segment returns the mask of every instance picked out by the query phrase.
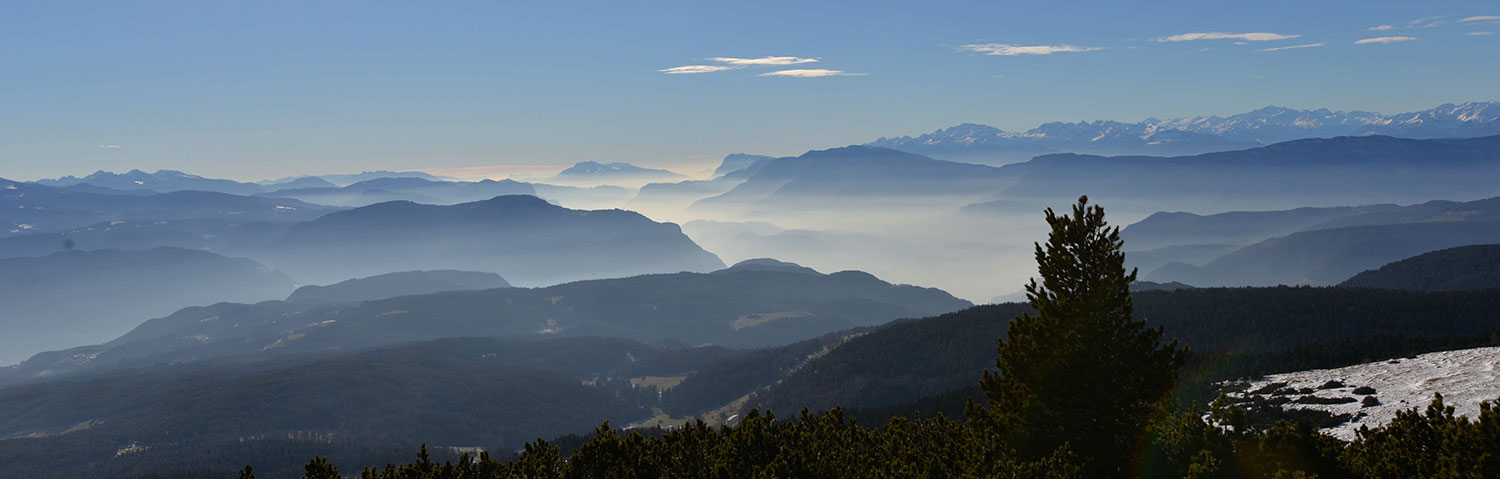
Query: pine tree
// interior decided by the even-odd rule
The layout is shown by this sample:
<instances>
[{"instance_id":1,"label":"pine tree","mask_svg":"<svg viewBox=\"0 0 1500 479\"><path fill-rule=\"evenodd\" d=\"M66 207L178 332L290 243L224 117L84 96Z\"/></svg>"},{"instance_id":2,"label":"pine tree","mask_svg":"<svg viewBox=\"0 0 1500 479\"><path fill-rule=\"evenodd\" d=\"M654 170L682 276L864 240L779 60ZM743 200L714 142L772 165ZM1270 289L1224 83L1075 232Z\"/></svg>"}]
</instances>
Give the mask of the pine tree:
<instances>
[{"instance_id":1,"label":"pine tree","mask_svg":"<svg viewBox=\"0 0 1500 479\"><path fill-rule=\"evenodd\" d=\"M332 465L328 460L320 456L316 456L304 466L305 472L301 479L341 479L342 477L337 468Z\"/></svg>"},{"instance_id":2,"label":"pine tree","mask_svg":"<svg viewBox=\"0 0 1500 479\"><path fill-rule=\"evenodd\" d=\"M1175 341L1162 345L1162 331L1133 318L1133 304L1127 286L1136 279L1136 271L1126 274L1119 230L1106 224L1102 207L1088 205L1086 196L1080 198L1071 216L1058 216L1049 208L1045 213L1051 232L1045 247L1037 243L1035 254L1042 283L1032 279L1025 289L1035 314L1023 314L1010 323L1006 337L997 344L997 373L985 372L980 384L989 402L986 421L1020 461L1040 461L1066 447L1086 462L1085 477L1118 477L1125 473L1144 431L1170 391L1187 352Z\"/></svg>"}]
</instances>

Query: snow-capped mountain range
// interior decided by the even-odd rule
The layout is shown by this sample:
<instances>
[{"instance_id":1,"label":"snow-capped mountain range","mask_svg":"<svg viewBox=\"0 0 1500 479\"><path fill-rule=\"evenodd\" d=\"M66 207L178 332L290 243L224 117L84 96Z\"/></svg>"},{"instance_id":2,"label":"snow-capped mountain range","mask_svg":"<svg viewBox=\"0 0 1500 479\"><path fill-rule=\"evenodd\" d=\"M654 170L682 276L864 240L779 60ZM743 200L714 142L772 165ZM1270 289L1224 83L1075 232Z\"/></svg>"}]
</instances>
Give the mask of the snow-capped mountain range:
<instances>
[{"instance_id":1,"label":"snow-capped mountain range","mask_svg":"<svg viewBox=\"0 0 1500 479\"><path fill-rule=\"evenodd\" d=\"M67 187L83 184L125 191L138 191L167 192L189 190L212 191L232 194L245 195L261 192L265 189L255 184L235 182L231 180L207 178L173 170L159 170L153 174L136 169L122 174L104 171L98 171L85 177L66 176L56 179L43 179L35 182L42 185L57 187Z\"/></svg>"},{"instance_id":2,"label":"snow-capped mountain range","mask_svg":"<svg viewBox=\"0 0 1500 479\"><path fill-rule=\"evenodd\" d=\"M1046 123L1024 132L1009 132L985 125L966 123L915 137L881 138L868 144L950 160L1001 163L1021 161L1040 154L1062 152L1120 155L1138 154L1157 155L1182 155L1247 148L1303 138L1370 135L1384 135L1413 138L1473 137L1500 134L1500 102L1488 101L1444 105L1427 110L1390 115L1361 111L1299 110L1273 106L1226 117L1206 116L1160 120L1151 118L1135 123L1111 121Z\"/></svg>"}]
</instances>

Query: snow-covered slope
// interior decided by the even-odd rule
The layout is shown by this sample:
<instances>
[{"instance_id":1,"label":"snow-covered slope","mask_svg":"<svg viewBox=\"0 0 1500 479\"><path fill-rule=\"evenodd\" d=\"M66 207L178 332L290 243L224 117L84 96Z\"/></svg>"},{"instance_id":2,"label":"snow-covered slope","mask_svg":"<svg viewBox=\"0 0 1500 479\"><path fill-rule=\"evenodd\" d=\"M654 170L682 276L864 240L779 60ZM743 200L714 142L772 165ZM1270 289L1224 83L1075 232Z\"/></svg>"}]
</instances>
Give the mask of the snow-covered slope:
<instances>
[{"instance_id":1,"label":"snow-covered slope","mask_svg":"<svg viewBox=\"0 0 1500 479\"><path fill-rule=\"evenodd\" d=\"M1476 418L1481 401L1493 401L1500 397L1500 347L1486 347L1424 354L1415 357L1369 363L1334 369L1313 370L1273 375L1250 382L1245 391L1262 391L1273 396L1282 395L1291 400L1280 407L1323 410L1336 415L1350 414L1350 421L1322 431L1343 439L1353 439L1361 426L1377 427L1389 423L1398 411L1412 409L1424 410L1433 398L1434 393L1442 393L1445 404L1455 407L1455 414ZM1347 401L1331 404L1298 403L1298 399L1309 397ZM1379 405L1364 406L1365 397L1376 397ZM1363 387L1373 388L1375 392L1355 391ZM1329 382L1341 383L1340 387L1321 388L1333 385ZM1235 393L1231 397L1244 397L1244 393ZM1284 391L1279 395L1271 390ZM1270 387L1279 383L1285 386Z\"/></svg>"}]
</instances>

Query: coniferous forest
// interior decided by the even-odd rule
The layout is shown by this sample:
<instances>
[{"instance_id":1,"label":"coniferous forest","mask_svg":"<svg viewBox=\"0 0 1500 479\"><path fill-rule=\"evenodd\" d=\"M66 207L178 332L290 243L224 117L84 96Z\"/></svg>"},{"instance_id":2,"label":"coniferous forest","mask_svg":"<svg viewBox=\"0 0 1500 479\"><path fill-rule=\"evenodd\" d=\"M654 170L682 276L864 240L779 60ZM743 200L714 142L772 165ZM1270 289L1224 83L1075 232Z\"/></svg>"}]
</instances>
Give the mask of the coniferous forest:
<instances>
[{"instance_id":1,"label":"coniferous forest","mask_svg":"<svg viewBox=\"0 0 1500 479\"><path fill-rule=\"evenodd\" d=\"M1314 2L876 2L822 1L64 2L5 0L0 9L0 479L568 479L583 478L1500 479L1500 89L1500 8L1495 0Z\"/></svg>"},{"instance_id":2,"label":"coniferous forest","mask_svg":"<svg viewBox=\"0 0 1500 479\"><path fill-rule=\"evenodd\" d=\"M387 479L466 478L1011 477L1066 478L1119 477L1256 478L1500 478L1500 406L1485 402L1477 418L1457 417L1438 395L1425 409L1405 411L1384 427L1363 430L1349 443L1321 434L1305 421L1283 420L1258 428L1247 419L1247 411L1224 400L1179 407L1177 387L1191 346L1165 337L1163 330L1135 317L1128 287L1135 274L1126 272L1117 229L1106 225L1103 210L1081 198L1069 216L1046 211L1052 234L1035 249L1042 279L1026 285L1031 308L1009 324L1005 337L998 342L995 367L976 379L984 401L970 399L961 417L893 417L881 424L864 424L850 418L839 408L816 414L804 409L792 418L754 409L732 426L710 427L701 421L669 430L622 432L605 423L569 447L567 455L555 444L536 439L511 457L497 458L486 453L437 462L423 445L411 463L365 466L358 477ZM322 456L307 461L302 478L329 479L345 475ZM247 466L240 477L254 477L253 467Z\"/></svg>"}]
</instances>

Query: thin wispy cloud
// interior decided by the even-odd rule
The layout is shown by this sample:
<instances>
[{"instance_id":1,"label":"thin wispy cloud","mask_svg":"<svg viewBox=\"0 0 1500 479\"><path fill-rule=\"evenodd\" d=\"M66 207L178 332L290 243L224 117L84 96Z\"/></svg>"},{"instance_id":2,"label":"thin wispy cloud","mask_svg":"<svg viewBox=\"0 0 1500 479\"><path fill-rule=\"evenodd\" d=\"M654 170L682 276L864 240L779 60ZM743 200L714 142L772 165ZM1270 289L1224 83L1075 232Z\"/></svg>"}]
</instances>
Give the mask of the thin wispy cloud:
<instances>
[{"instance_id":1,"label":"thin wispy cloud","mask_svg":"<svg viewBox=\"0 0 1500 479\"><path fill-rule=\"evenodd\" d=\"M1459 23L1465 23L1482 22L1486 23L1493 22L1500 22L1500 16L1470 16L1456 21Z\"/></svg>"},{"instance_id":2,"label":"thin wispy cloud","mask_svg":"<svg viewBox=\"0 0 1500 479\"><path fill-rule=\"evenodd\" d=\"M804 58L788 56L766 56L768 57L751 58L717 57L709 58L708 60L719 63L736 66L779 66L819 62L817 58Z\"/></svg>"},{"instance_id":3,"label":"thin wispy cloud","mask_svg":"<svg viewBox=\"0 0 1500 479\"><path fill-rule=\"evenodd\" d=\"M1269 48L1257 50L1257 52L1272 52L1295 49L1313 48L1325 46L1327 44L1319 42L1321 43L1316 43L1279 47Z\"/></svg>"},{"instance_id":4,"label":"thin wispy cloud","mask_svg":"<svg viewBox=\"0 0 1500 479\"><path fill-rule=\"evenodd\" d=\"M659 72L669 74L698 74L718 72L735 69L735 67L720 65L688 65L657 70Z\"/></svg>"},{"instance_id":5,"label":"thin wispy cloud","mask_svg":"<svg viewBox=\"0 0 1500 479\"><path fill-rule=\"evenodd\" d=\"M704 74L752 67L783 66L819 62L818 58L808 58L789 56L766 56L755 58L723 57L713 57L705 59L711 62L718 63L718 65L688 65L662 69L657 72L668 74Z\"/></svg>"},{"instance_id":6,"label":"thin wispy cloud","mask_svg":"<svg viewBox=\"0 0 1500 479\"><path fill-rule=\"evenodd\" d=\"M1484 36L1495 35L1497 32L1487 31L1476 31L1472 32L1468 32L1464 35L1473 36Z\"/></svg>"},{"instance_id":7,"label":"thin wispy cloud","mask_svg":"<svg viewBox=\"0 0 1500 479\"><path fill-rule=\"evenodd\" d=\"M1395 27L1391 25L1381 25L1373 27L1365 29L1368 31L1387 31L1395 29Z\"/></svg>"},{"instance_id":8,"label":"thin wispy cloud","mask_svg":"<svg viewBox=\"0 0 1500 479\"><path fill-rule=\"evenodd\" d=\"M1282 34L1263 32L1235 33L1216 32L1194 32L1156 38L1155 42L1174 42L1208 40L1221 40L1264 41L1274 41L1298 38L1302 34Z\"/></svg>"},{"instance_id":9,"label":"thin wispy cloud","mask_svg":"<svg viewBox=\"0 0 1500 479\"><path fill-rule=\"evenodd\" d=\"M1087 47L1071 45L1016 45L992 43L988 44L975 44L958 46L958 51L966 51L998 56L1039 55L1049 55L1055 53L1073 53L1097 51L1104 49L1099 47Z\"/></svg>"},{"instance_id":10,"label":"thin wispy cloud","mask_svg":"<svg viewBox=\"0 0 1500 479\"><path fill-rule=\"evenodd\" d=\"M1386 37L1378 37L1362 39L1354 42L1355 45L1370 44L1381 44L1394 43L1419 40L1415 37L1405 36L1388 36Z\"/></svg>"},{"instance_id":11,"label":"thin wispy cloud","mask_svg":"<svg viewBox=\"0 0 1500 479\"><path fill-rule=\"evenodd\" d=\"M123 148L122 146L118 145L114 145L110 144L112 145L96 145L97 147L107 149L119 149Z\"/></svg>"},{"instance_id":12,"label":"thin wispy cloud","mask_svg":"<svg viewBox=\"0 0 1500 479\"><path fill-rule=\"evenodd\" d=\"M1405 28L1433 28L1441 25L1445 22L1441 19L1448 17L1445 15L1441 16L1437 16L1427 17L1411 21L1407 24Z\"/></svg>"},{"instance_id":13,"label":"thin wispy cloud","mask_svg":"<svg viewBox=\"0 0 1500 479\"><path fill-rule=\"evenodd\" d=\"M864 76L868 73L851 73L840 70L820 69L789 69L764 73L757 75L763 77L781 77L810 78L840 76Z\"/></svg>"}]
</instances>

